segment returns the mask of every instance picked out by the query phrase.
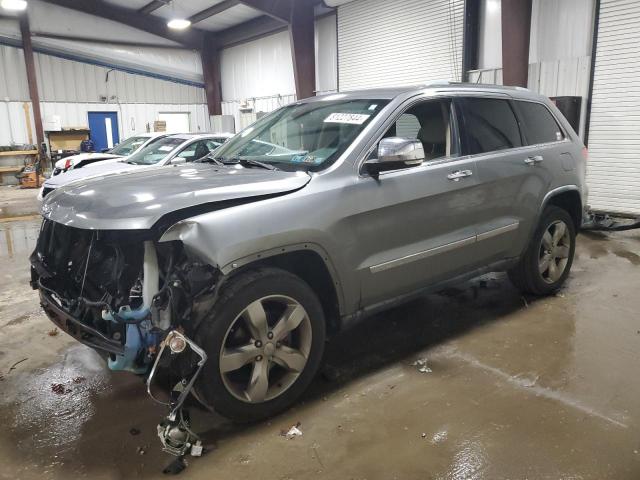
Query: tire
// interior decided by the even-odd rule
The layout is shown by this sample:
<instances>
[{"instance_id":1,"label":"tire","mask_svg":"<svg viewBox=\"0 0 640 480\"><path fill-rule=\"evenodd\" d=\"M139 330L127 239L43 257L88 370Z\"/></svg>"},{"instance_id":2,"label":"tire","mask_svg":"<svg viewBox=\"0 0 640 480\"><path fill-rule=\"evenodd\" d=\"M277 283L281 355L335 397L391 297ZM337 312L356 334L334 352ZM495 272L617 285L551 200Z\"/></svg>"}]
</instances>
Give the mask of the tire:
<instances>
[{"instance_id":1,"label":"tire","mask_svg":"<svg viewBox=\"0 0 640 480\"><path fill-rule=\"evenodd\" d=\"M204 321L197 334L199 344L206 351L208 358L199 377L196 388L198 397L220 414L240 423L252 422L270 417L290 407L310 384L320 366L323 353L326 333L324 313L320 301L308 284L298 277L286 271L273 268L264 268L237 275L223 290L208 319ZM301 317L299 324L283 336L289 326L295 325ZM266 328L262 328L262 318L266 318ZM279 323L286 317L290 322ZM268 380L265 391L265 375Z\"/></svg>"},{"instance_id":2,"label":"tire","mask_svg":"<svg viewBox=\"0 0 640 480\"><path fill-rule=\"evenodd\" d=\"M515 267L508 271L508 275L514 286L523 292L538 295L548 295L557 291L564 283L569 275L575 252L575 246L576 232L573 220L567 211L556 206L547 206L543 212L530 244ZM556 232L555 227L564 224L565 232L557 242L555 236ZM553 241L549 245L549 237Z\"/></svg>"}]
</instances>

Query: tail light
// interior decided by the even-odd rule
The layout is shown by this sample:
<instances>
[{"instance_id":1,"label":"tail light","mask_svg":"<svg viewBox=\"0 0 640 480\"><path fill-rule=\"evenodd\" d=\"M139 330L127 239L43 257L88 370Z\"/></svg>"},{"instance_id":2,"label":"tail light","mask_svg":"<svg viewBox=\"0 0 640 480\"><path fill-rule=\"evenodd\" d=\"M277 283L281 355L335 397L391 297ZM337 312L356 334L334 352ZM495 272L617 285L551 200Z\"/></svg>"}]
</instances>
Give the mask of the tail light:
<instances>
[{"instance_id":1,"label":"tail light","mask_svg":"<svg viewBox=\"0 0 640 480\"><path fill-rule=\"evenodd\" d=\"M589 156L588 152L588 148L587 147L583 147L582 151L582 155L585 160L586 161L587 161Z\"/></svg>"},{"instance_id":2,"label":"tail light","mask_svg":"<svg viewBox=\"0 0 640 480\"><path fill-rule=\"evenodd\" d=\"M65 163L64 169L67 170L71 167L72 163L70 159L67 159Z\"/></svg>"}]
</instances>

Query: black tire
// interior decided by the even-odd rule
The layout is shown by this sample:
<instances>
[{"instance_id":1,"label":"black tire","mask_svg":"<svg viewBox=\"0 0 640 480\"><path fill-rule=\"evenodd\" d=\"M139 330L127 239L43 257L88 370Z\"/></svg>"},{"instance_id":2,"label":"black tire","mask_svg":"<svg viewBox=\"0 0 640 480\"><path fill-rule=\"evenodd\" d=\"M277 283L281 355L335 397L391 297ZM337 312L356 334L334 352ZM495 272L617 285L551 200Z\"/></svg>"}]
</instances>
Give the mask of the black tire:
<instances>
[{"instance_id":1,"label":"black tire","mask_svg":"<svg viewBox=\"0 0 640 480\"><path fill-rule=\"evenodd\" d=\"M544 210L528 247L515 267L508 271L509 278L516 288L523 292L538 295L548 295L557 291L564 283L569 275L574 256L576 233L574 221L567 211L556 206L548 206ZM540 251L543 236L552 225L560 220L566 225L570 241L568 259L561 276L556 280L551 282L545 279L539 270Z\"/></svg>"},{"instance_id":2,"label":"black tire","mask_svg":"<svg viewBox=\"0 0 640 480\"><path fill-rule=\"evenodd\" d=\"M318 370L322 359L326 335L325 320L322 306L318 298L309 285L298 277L284 270L273 268L262 268L241 274L230 280L223 290L210 315L199 329L197 336L198 342L209 356L196 385L197 396L209 406L222 415L240 423L254 422L273 416L291 406L310 384ZM271 295L282 295L292 298L305 309L311 324L311 347L304 367L294 383L276 397L259 403L249 403L238 398L231 393L225 384L220 367L220 356L227 333L236 319L247 306L257 300Z\"/></svg>"}]
</instances>

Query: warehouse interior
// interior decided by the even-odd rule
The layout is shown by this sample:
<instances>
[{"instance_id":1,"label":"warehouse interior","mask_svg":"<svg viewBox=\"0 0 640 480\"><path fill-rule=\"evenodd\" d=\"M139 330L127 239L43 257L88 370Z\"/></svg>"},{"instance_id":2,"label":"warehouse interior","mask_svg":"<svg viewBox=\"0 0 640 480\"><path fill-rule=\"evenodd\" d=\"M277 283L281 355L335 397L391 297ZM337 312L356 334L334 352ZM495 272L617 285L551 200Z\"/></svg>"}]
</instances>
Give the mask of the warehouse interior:
<instances>
[{"instance_id":1,"label":"warehouse interior","mask_svg":"<svg viewBox=\"0 0 640 480\"><path fill-rule=\"evenodd\" d=\"M161 478L167 473L202 478L505 479L509 478L634 479L640 477L640 387L633 379L640 364L637 287L640 283L640 96L640 2L627 0L0 0L0 255L4 272L0 282L0 416L5 427L0 435L0 478ZM511 285L505 273L485 273L373 315L327 341L320 371L295 405L270 419L240 425L187 399L192 426L205 450L197 455L170 456L157 421L167 415L167 407L149 402L144 378L109 370L100 355L54 326L42 309L30 262L42 228L47 183L76 171L73 157L124 162L129 154L108 154L128 139L152 142L175 137L181 142L210 141L207 156L226 142L249 135L264 117L307 99L333 101L354 92L416 86L460 85L524 87L551 100L585 146L588 199L568 283L547 298L524 294ZM356 236L339 248L347 252L364 240ZM249 240L240 235L237 249Z\"/></svg>"}]
</instances>

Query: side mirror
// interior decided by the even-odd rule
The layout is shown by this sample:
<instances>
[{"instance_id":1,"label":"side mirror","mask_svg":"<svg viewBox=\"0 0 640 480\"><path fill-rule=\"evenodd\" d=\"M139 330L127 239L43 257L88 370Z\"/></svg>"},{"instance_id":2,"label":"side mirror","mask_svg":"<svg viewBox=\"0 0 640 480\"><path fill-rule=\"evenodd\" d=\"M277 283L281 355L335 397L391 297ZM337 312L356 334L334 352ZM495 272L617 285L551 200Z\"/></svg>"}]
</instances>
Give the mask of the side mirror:
<instances>
[{"instance_id":1,"label":"side mirror","mask_svg":"<svg viewBox=\"0 0 640 480\"><path fill-rule=\"evenodd\" d=\"M172 164L181 164L186 163L186 159L182 157L176 156L169 162Z\"/></svg>"},{"instance_id":2,"label":"side mirror","mask_svg":"<svg viewBox=\"0 0 640 480\"><path fill-rule=\"evenodd\" d=\"M376 179L380 172L399 169L408 168L421 165L425 158L424 148L421 141L413 139L398 137L383 138L378 145L377 159L369 159L364 164L366 171Z\"/></svg>"}]
</instances>

